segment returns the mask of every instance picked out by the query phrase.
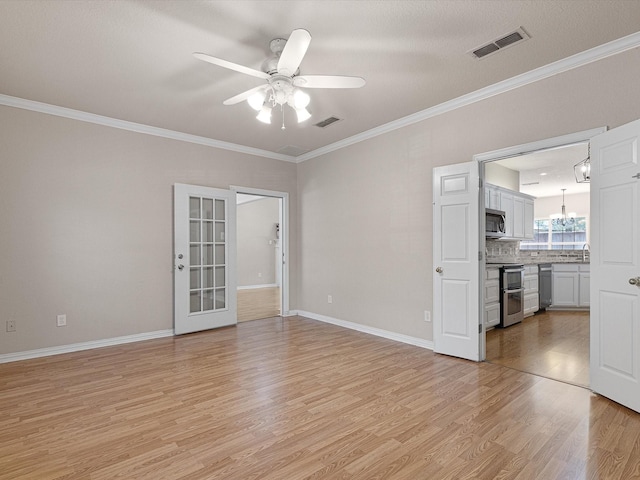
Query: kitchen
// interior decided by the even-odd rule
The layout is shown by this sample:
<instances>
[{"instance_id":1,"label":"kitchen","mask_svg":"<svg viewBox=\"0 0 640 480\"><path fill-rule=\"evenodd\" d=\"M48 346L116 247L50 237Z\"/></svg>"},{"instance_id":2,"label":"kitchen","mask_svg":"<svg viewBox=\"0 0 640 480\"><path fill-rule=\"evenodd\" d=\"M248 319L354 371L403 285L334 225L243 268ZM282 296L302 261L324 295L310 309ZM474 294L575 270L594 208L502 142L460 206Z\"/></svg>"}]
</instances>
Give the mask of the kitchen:
<instances>
[{"instance_id":1,"label":"kitchen","mask_svg":"<svg viewBox=\"0 0 640 480\"><path fill-rule=\"evenodd\" d=\"M486 332L486 358L490 362L581 386L589 386L589 298L590 276L589 251L589 212L588 143L580 143L493 162L485 164L486 250L486 266L484 282L484 319Z\"/></svg>"}]
</instances>

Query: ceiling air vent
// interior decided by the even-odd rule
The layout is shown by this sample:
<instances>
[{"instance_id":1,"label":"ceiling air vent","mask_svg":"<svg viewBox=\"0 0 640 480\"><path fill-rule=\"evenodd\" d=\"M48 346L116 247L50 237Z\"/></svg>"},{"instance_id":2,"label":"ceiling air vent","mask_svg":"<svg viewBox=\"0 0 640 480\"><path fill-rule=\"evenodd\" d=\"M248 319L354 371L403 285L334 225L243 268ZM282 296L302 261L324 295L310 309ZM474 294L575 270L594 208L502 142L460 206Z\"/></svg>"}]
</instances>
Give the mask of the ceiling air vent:
<instances>
[{"instance_id":1,"label":"ceiling air vent","mask_svg":"<svg viewBox=\"0 0 640 480\"><path fill-rule=\"evenodd\" d=\"M314 125L321 128L325 128L334 123L341 121L341 119L333 116L331 116L315 124Z\"/></svg>"},{"instance_id":2,"label":"ceiling air vent","mask_svg":"<svg viewBox=\"0 0 640 480\"><path fill-rule=\"evenodd\" d=\"M516 31L509 33L489 43L474 49L468 52L472 56L477 59L480 59L520 42L531 38L521 26Z\"/></svg>"},{"instance_id":3,"label":"ceiling air vent","mask_svg":"<svg viewBox=\"0 0 640 480\"><path fill-rule=\"evenodd\" d=\"M278 151L276 152L281 154L295 157L303 154L308 152L309 150L302 147L297 146L293 145L286 145L277 150Z\"/></svg>"}]
</instances>

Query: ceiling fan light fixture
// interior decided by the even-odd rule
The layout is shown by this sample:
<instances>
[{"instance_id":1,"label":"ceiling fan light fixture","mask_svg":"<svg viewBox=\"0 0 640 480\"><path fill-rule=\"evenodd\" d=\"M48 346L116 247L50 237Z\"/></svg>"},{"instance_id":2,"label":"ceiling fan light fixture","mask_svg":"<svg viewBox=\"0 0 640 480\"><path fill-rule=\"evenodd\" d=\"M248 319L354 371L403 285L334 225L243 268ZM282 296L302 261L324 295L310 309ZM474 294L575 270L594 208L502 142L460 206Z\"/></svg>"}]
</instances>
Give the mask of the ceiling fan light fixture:
<instances>
[{"instance_id":1,"label":"ceiling fan light fixture","mask_svg":"<svg viewBox=\"0 0 640 480\"><path fill-rule=\"evenodd\" d=\"M259 111L262 109L265 99L266 95L264 91L260 91L253 94L246 99L248 103L254 110Z\"/></svg>"},{"instance_id":2,"label":"ceiling fan light fixture","mask_svg":"<svg viewBox=\"0 0 640 480\"><path fill-rule=\"evenodd\" d=\"M311 117L310 113L306 108L302 107L303 108L297 108L295 109L297 116L298 123L301 123L307 120Z\"/></svg>"},{"instance_id":3,"label":"ceiling fan light fixture","mask_svg":"<svg viewBox=\"0 0 640 480\"><path fill-rule=\"evenodd\" d=\"M310 97L307 93L303 91L296 87L293 94L293 106L296 110L299 109L305 109L309 105L310 101Z\"/></svg>"},{"instance_id":4,"label":"ceiling fan light fixture","mask_svg":"<svg viewBox=\"0 0 640 480\"><path fill-rule=\"evenodd\" d=\"M268 124L272 123L271 122L271 112L272 108L268 105L264 104L256 117L256 119L263 123Z\"/></svg>"}]
</instances>

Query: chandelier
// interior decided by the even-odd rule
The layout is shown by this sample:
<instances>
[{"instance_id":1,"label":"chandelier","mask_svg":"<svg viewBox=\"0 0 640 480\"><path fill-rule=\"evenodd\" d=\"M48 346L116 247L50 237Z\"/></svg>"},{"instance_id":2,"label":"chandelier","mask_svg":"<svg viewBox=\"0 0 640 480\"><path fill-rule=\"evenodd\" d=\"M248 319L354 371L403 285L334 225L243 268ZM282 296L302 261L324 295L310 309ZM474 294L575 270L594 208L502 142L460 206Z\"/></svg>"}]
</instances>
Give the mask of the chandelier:
<instances>
[{"instance_id":1,"label":"chandelier","mask_svg":"<svg viewBox=\"0 0 640 480\"><path fill-rule=\"evenodd\" d=\"M552 215L552 221L553 225L565 227L568 225L571 225L575 223L575 219L576 213L572 212L567 215L566 211L565 200L565 190L563 187L562 192L562 201L561 214L556 214Z\"/></svg>"},{"instance_id":2,"label":"chandelier","mask_svg":"<svg viewBox=\"0 0 640 480\"><path fill-rule=\"evenodd\" d=\"M583 160L574 165L574 172L577 183L590 183L590 173L591 169L590 152L590 144L589 144L587 157Z\"/></svg>"}]
</instances>

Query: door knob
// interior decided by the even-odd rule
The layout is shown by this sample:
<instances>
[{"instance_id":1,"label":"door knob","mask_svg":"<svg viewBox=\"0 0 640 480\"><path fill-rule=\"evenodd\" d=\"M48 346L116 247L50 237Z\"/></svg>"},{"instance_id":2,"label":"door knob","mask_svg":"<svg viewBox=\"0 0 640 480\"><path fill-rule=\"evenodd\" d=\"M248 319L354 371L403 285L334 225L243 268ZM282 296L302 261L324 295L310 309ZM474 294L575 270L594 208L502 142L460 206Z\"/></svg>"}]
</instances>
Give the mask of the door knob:
<instances>
[{"instance_id":1,"label":"door knob","mask_svg":"<svg viewBox=\"0 0 640 480\"><path fill-rule=\"evenodd\" d=\"M184 269L184 265L180 264L177 268L180 270L183 270Z\"/></svg>"},{"instance_id":2,"label":"door knob","mask_svg":"<svg viewBox=\"0 0 640 480\"><path fill-rule=\"evenodd\" d=\"M633 285L640 286L640 277L636 277L634 278L630 278L629 280L629 284Z\"/></svg>"},{"instance_id":3,"label":"door knob","mask_svg":"<svg viewBox=\"0 0 640 480\"><path fill-rule=\"evenodd\" d=\"M443 271L442 267L438 267L434 270L438 273L442 273Z\"/></svg>"}]
</instances>

